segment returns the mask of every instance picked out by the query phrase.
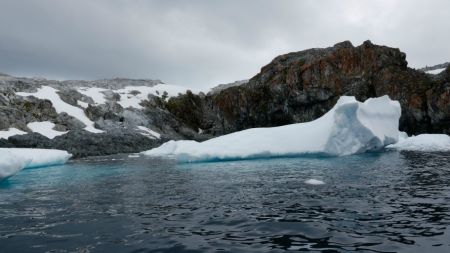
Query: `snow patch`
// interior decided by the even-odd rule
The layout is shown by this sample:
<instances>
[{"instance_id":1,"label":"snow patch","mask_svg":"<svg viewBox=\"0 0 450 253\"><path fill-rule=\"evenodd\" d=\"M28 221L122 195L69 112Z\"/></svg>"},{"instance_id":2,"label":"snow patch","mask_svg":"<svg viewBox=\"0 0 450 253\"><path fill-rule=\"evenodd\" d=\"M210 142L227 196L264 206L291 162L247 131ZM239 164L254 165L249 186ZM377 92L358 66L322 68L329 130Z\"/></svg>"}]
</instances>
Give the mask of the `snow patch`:
<instances>
[{"instance_id":1,"label":"snow patch","mask_svg":"<svg viewBox=\"0 0 450 253\"><path fill-rule=\"evenodd\" d=\"M327 113L319 119L309 122L269 128L255 128L237 132L208 140L200 143L195 141L170 141L157 148L143 152L147 156L167 156L175 158L181 162L209 161L243 159L266 157L272 157L293 156L309 154L316 154L330 156L338 156L347 155L382 149L386 146L397 142L399 136L398 125L401 112L400 104L387 96L369 99L363 103L359 102L353 97L341 97L335 106Z\"/></svg>"},{"instance_id":2,"label":"snow patch","mask_svg":"<svg viewBox=\"0 0 450 253\"><path fill-rule=\"evenodd\" d=\"M8 130L4 130L0 131L0 139L7 139L12 136L19 135L24 135L28 133L23 131L22 131L16 128L9 128Z\"/></svg>"},{"instance_id":3,"label":"snow patch","mask_svg":"<svg viewBox=\"0 0 450 253\"><path fill-rule=\"evenodd\" d=\"M142 109L143 107L139 104L145 100L148 100L148 96L151 95L162 97L167 94L166 99L186 93L189 88L175 85L159 84L151 87L147 86L128 86L118 90L113 91L121 95L121 99L117 102L124 108L132 107L133 108Z\"/></svg>"},{"instance_id":4,"label":"snow patch","mask_svg":"<svg viewBox=\"0 0 450 253\"><path fill-rule=\"evenodd\" d=\"M79 100L78 99L77 104L83 108L87 108L89 105L88 103L83 102Z\"/></svg>"},{"instance_id":5,"label":"snow patch","mask_svg":"<svg viewBox=\"0 0 450 253\"><path fill-rule=\"evenodd\" d=\"M320 180L314 179L309 179L304 181L305 184L314 185L324 185L325 183L325 182Z\"/></svg>"},{"instance_id":6,"label":"snow patch","mask_svg":"<svg viewBox=\"0 0 450 253\"><path fill-rule=\"evenodd\" d=\"M143 126L137 126L138 129L142 131L141 134L148 137L155 139L156 137L156 139L160 139L161 135L158 133L150 129Z\"/></svg>"},{"instance_id":7,"label":"snow patch","mask_svg":"<svg viewBox=\"0 0 450 253\"><path fill-rule=\"evenodd\" d=\"M50 149L40 149L18 148L0 148L0 180L7 178L15 174L21 170L27 168L31 168L40 167L63 164L67 162L67 161L72 155L66 151Z\"/></svg>"},{"instance_id":8,"label":"snow patch","mask_svg":"<svg viewBox=\"0 0 450 253\"><path fill-rule=\"evenodd\" d=\"M450 136L443 134L421 134L421 135L409 137L405 137L401 138L397 143L390 145L385 148L389 149L403 150L412 151L434 152L445 151L450 151Z\"/></svg>"},{"instance_id":9,"label":"snow patch","mask_svg":"<svg viewBox=\"0 0 450 253\"><path fill-rule=\"evenodd\" d=\"M19 92L15 93L20 96L33 96L40 99L45 99L50 100L57 113L61 113L64 112L76 118L86 125L85 130L94 133L100 133L105 132L94 127L94 123L86 116L83 110L77 107L71 105L64 102L57 93L57 90L49 86L43 86L35 93L31 93Z\"/></svg>"},{"instance_id":10,"label":"snow patch","mask_svg":"<svg viewBox=\"0 0 450 253\"><path fill-rule=\"evenodd\" d=\"M440 73L444 71L446 68L440 68L438 69L426 71L426 73L430 74L434 74L435 75Z\"/></svg>"},{"instance_id":11,"label":"snow patch","mask_svg":"<svg viewBox=\"0 0 450 253\"><path fill-rule=\"evenodd\" d=\"M105 100L104 95L102 92L107 90L108 89L93 87L82 87L77 90L77 91L82 94L84 95L92 98L95 104L97 104L97 105L106 103L106 98Z\"/></svg>"},{"instance_id":12,"label":"snow patch","mask_svg":"<svg viewBox=\"0 0 450 253\"><path fill-rule=\"evenodd\" d=\"M41 135L45 136L50 139L52 139L56 137L67 133L68 131L65 132L57 131L53 129L55 125L54 123L47 121L43 121L45 122L34 122L27 124L27 127L31 129L34 132L40 133Z\"/></svg>"}]
</instances>

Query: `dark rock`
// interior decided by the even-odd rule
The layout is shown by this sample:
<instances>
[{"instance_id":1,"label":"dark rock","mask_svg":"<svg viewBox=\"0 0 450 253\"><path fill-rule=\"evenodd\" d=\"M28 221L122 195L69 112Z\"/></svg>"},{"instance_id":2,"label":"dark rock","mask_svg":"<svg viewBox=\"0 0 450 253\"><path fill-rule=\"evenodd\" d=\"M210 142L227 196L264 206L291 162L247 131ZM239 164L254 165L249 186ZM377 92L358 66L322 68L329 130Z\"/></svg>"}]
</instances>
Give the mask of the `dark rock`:
<instances>
[{"instance_id":1,"label":"dark rock","mask_svg":"<svg viewBox=\"0 0 450 253\"><path fill-rule=\"evenodd\" d=\"M400 129L411 134L430 132L448 132L450 127L445 117L449 102L446 83L443 79L435 80L422 72L407 67L406 55L398 49L375 45L369 41L365 41L361 46L355 47L349 42L338 43L333 47L321 49L312 49L278 56L270 63L262 68L260 73L242 85L228 88L214 94L208 94L205 99L179 97L170 99L169 103L176 104L176 107L167 107L170 111L188 125L194 127L199 127L215 135L219 135L253 127L267 127L314 120L329 110L341 95L352 95L362 102L370 97L388 95L402 104L402 116L400 120ZM191 117L187 118L186 113Z\"/></svg>"}]
</instances>

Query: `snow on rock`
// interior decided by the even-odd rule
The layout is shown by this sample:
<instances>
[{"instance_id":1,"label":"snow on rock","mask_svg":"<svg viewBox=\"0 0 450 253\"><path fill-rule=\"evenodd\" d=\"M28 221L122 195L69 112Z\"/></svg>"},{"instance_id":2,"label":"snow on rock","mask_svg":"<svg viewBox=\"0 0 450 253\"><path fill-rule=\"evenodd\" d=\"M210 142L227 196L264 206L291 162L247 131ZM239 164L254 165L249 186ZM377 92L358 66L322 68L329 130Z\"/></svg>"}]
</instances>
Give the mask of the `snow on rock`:
<instances>
[{"instance_id":1,"label":"snow on rock","mask_svg":"<svg viewBox=\"0 0 450 253\"><path fill-rule=\"evenodd\" d=\"M28 133L15 128L9 128L8 130L4 130L0 131L0 139L7 139L12 136L19 135L23 135Z\"/></svg>"},{"instance_id":2,"label":"snow on rock","mask_svg":"<svg viewBox=\"0 0 450 253\"><path fill-rule=\"evenodd\" d=\"M425 72L429 74L433 74L435 75L440 73L446 69L447 68L441 68L437 69L427 71Z\"/></svg>"},{"instance_id":3,"label":"snow on rock","mask_svg":"<svg viewBox=\"0 0 450 253\"><path fill-rule=\"evenodd\" d=\"M77 104L83 108L87 108L89 105L88 103L80 101L79 99L77 102Z\"/></svg>"},{"instance_id":4,"label":"snow on rock","mask_svg":"<svg viewBox=\"0 0 450 253\"><path fill-rule=\"evenodd\" d=\"M142 131L141 134L148 137L155 139L156 137L156 139L160 139L161 135L158 133L150 129L143 126L137 126L138 129Z\"/></svg>"},{"instance_id":5,"label":"snow on rock","mask_svg":"<svg viewBox=\"0 0 450 253\"><path fill-rule=\"evenodd\" d=\"M405 137L401 138L397 143L387 146L386 148L391 149L401 150L416 151L433 152L444 151L450 151L450 136L443 134L421 134L421 135L409 137Z\"/></svg>"},{"instance_id":6,"label":"snow on rock","mask_svg":"<svg viewBox=\"0 0 450 253\"><path fill-rule=\"evenodd\" d=\"M255 128L237 132L208 140L200 143L195 141L170 141L157 148L143 152L147 156L168 156L176 158L179 162L190 162L243 159L267 157L294 156L308 154L316 154L330 156L341 156L381 149L386 146L397 142L399 135L398 126L401 113L400 103L392 100L387 96L369 99L363 103L359 102L353 97L341 97L333 108L319 119L309 122L269 128Z\"/></svg>"},{"instance_id":7,"label":"snow on rock","mask_svg":"<svg viewBox=\"0 0 450 253\"><path fill-rule=\"evenodd\" d=\"M135 108L140 109L144 108L139 104L145 100L148 100L148 96L151 95L168 98L182 94L186 93L187 88L182 86L162 84L158 84L153 86L127 86L121 89L111 90L111 91L120 95L120 100L117 102L124 108ZM92 98L96 105L103 104L107 102L103 92L108 90L108 89L93 87L80 87L77 91L82 94ZM79 106L85 107L85 105L78 102Z\"/></svg>"},{"instance_id":8,"label":"snow on rock","mask_svg":"<svg viewBox=\"0 0 450 253\"><path fill-rule=\"evenodd\" d=\"M82 94L92 98L95 104L102 104L106 103L106 99L104 97L103 91L106 91L107 89L95 87L82 87L76 90Z\"/></svg>"},{"instance_id":9,"label":"snow on rock","mask_svg":"<svg viewBox=\"0 0 450 253\"><path fill-rule=\"evenodd\" d=\"M27 127L31 129L34 133L35 132L42 134L42 135L48 137L46 138L52 139L56 137L67 133L67 131L65 132L57 131L53 129L55 125L54 123L47 121L43 121L45 122L32 122L27 124Z\"/></svg>"},{"instance_id":10,"label":"snow on rock","mask_svg":"<svg viewBox=\"0 0 450 253\"><path fill-rule=\"evenodd\" d=\"M141 102L148 99L149 94L162 97L166 94L166 99L174 96L178 96L180 94L184 94L188 89L185 87L174 85L160 84L151 87L147 86L128 86L118 90L112 90L120 95L120 101L117 102L124 108L132 107L133 108L142 109Z\"/></svg>"},{"instance_id":11,"label":"snow on rock","mask_svg":"<svg viewBox=\"0 0 450 253\"><path fill-rule=\"evenodd\" d=\"M25 168L31 168L40 167L63 164L67 162L72 155L66 151L49 149L39 149L17 148L0 148L0 180L7 178L13 175L21 170Z\"/></svg>"},{"instance_id":12,"label":"snow on rock","mask_svg":"<svg viewBox=\"0 0 450 253\"><path fill-rule=\"evenodd\" d=\"M43 86L35 93L31 93L19 92L15 93L20 96L33 96L40 99L46 99L50 100L57 113L65 112L71 116L76 118L86 125L85 130L94 133L102 133L103 131L95 128L94 123L87 117L82 109L76 107L64 102L57 93L57 90L49 86Z\"/></svg>"},{"instance_id":13,"label":"snow on rock","mask_svg":"<svg viewBox=\"0 0 450 253\"><path fill-rule=\"evenodd\" d=\"M320 180L314 179L309 179L304 181L305 184L314 185L323 185L326 183Z\"/></svg>"}]
</instances>

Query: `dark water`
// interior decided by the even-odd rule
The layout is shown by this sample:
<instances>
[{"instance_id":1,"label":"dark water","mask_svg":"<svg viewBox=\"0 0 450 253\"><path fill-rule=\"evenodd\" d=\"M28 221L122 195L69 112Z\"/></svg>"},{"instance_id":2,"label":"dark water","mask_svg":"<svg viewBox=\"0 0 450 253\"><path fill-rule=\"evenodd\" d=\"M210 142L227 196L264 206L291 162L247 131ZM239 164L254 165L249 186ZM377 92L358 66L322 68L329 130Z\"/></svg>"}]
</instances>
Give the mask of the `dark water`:
<instances>
[{"instance_id":1,"label":"dark water","mask_svg":"<svg viewBox=\"0 0 450 253\"><path fill-rule=\"evenodd\" d=\"M78 161L62 166L26 170L0 184L0 252L269 252L298 251L335 252L450 252L450 154L384 152L337 158L293 158L177 165L173 161L141 158L111 157ZM311 178L323 180L326 185L308 185L303 182Z\"/></svg>"}]
</instances>

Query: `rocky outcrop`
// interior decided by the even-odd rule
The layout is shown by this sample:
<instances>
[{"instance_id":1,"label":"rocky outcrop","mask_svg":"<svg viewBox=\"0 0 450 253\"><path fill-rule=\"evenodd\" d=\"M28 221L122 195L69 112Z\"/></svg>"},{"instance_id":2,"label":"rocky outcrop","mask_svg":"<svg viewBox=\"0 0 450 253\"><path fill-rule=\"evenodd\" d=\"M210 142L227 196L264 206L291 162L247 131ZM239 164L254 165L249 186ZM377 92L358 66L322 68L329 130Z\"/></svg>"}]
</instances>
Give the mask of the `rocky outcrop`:
<instances>
[{"instance_id":1,"label":"rocky outcrop","mask_svg":"<svg viewBox=\"0 0 450 253\"><path fill-rule=\"evenodd\" d=\"M368 41L357 47L346 41L329 48L307 50L278 56L270 63L262 68L260 73L250 79L248 83L223 90L215 94L210 94L205 97L202 104L196 106L204 117L195 121L195 126L215 135L219 135L253 127L267 127L314 120L322 115L332 107L341 95L351 95L362 101L370 97L388 95L393 99L400 101L402 108L402 116L400 120L400 128L412 135L426 132L448 132L450 128L447 120L449 115L448 83L443 76L436 78L414 69L408 68L405 54L398 49L375 45ZM180 108L184 107L181 96L170 100L177 100Z\"/></svg>"},{"instance_id":2,"label":"rocky outcrop","mask_svg":"<svg viewBox=\"0 0 450 253\"><path fill-rule=\"evenodd\" d=\"M121 153L138 152L155 147L168 140L175 139L192 139L203 140L211 137L199 134L197 129L192 129L188 124L184 123L166 109L166 102L167 92L161 91L155 91L155 95L142 98L136 96L140 94L133 87L146 87L150 88L162 84L159 80L142 80L118 79L91 81L59 81L31 78L19 78L3 75L0 78L0 132L15 128L29 134L11 136L7 139L0 139L0 147L18 147L53 148L67 150L76 157ZM50 100L38 98L32 95L45 85L56 89L59 97L65 104L83 112L87 118L93 122L96 129L103 131L102 133L93 133L85 130L86 125L74 114L63 112L58 113L54 104ZM31 130L27 124L37 122L50 122L54 124L53 131L68 132L52 139ZM82 91L92 87L101 88L100 94L106 102L97 104L94 97L82 93ZM131 106L124 106L119 103L124 96L133 99L142 100L138 108ZM22 96L20 92L28 92L31 96ZM119 90L128 87L127 92ZM166 89L174 89L171 85ZM163 84L162 89L166 88Z\"/></svg>"}]
</instances>

